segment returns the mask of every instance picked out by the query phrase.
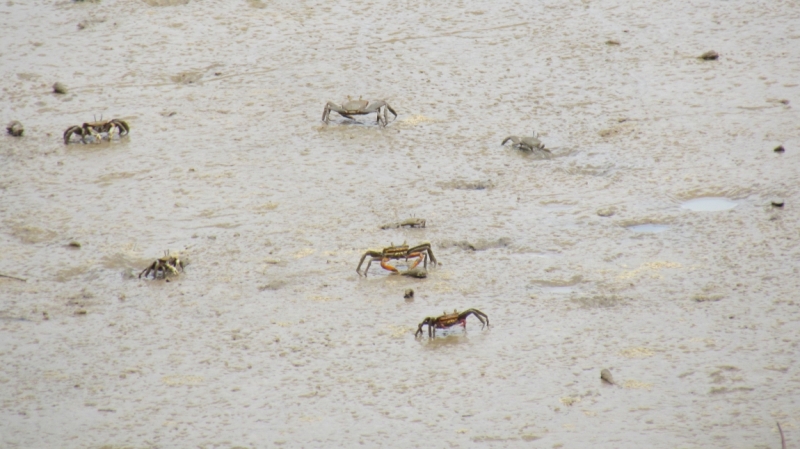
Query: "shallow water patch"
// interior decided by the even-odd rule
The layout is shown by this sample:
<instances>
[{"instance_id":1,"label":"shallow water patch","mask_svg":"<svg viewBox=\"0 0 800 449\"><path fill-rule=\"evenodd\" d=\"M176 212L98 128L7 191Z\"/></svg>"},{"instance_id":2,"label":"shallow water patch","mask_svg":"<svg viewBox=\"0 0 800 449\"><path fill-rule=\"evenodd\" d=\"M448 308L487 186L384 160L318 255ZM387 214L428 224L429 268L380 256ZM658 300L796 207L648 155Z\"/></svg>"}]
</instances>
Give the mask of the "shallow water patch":
<instances>
[{"instance_id":1,"label":"shallow water patch","mask_svg":"<svg viewBox=\"0 0 800 449\"><path fill-rule=\"evenodd\" d=\"M736 207L738 203L727 198L723 197L702 197L686 201L681 204L681 208L688 209L692 211L698 211L702 212L713 211L723 211L732 209Z\"/></svg>"}]
</instances>

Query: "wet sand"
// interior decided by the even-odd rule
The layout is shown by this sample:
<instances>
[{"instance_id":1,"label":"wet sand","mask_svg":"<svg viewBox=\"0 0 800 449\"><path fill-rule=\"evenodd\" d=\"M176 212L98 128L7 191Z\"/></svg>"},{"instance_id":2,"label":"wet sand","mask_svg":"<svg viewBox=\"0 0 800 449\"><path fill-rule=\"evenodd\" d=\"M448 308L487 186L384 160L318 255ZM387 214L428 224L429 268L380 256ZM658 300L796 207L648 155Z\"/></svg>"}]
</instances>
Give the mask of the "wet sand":
<instances>
[{"instance_id":1,"label":"wet sand","mask_svg":"<svg viewBox=\"0 0 800 449\"><path fill-rule=\"evenodd\" d=\"M666 2L635 6L614 0L470 3L390 2L124 0L91 2L29 0L0 4L0 75L2 123L18 120L26 127L23 137L0 136L0 274L0 290L0 446L12 448L85 447L423 447L780 448L779 420L790 446L800 439L800 298L798 211L800 192L800 5L790 2ZM354 271L364 250L429 240L440 264L421 279L389 274L374 263L365 279ZM400 116L383 129L372 116L320 121L326 101L343 102L348 96L387 100ZM63 144L63 130L101 117L129 122L131 135L101 144ZM431 341L413 335L423 317L474 307L488 314L492 326L482 331L475 317ZM187 269L169 282L136 277L166 250L181 254ZM524 153L499 143L509 135L526 136L535 130L553 155ZM426 227L381 229L381 224L425 217ZM611 369L616 386L600 381L603 368ZM697 59L712 48L721 55L715 62ZM67 94L52 93L55 81L67 86Z\"/></svg>"}]
</instances>

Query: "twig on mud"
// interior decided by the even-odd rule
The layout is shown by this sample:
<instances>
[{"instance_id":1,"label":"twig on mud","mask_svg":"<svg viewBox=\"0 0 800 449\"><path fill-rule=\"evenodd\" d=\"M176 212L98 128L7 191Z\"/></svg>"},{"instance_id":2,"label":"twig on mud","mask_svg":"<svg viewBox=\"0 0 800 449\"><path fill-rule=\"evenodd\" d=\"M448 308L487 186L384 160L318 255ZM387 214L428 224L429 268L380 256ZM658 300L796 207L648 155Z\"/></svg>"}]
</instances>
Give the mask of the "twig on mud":
<instances>
[{"instance_id":1,"label":"twig on mud","mask_svg":"<svg viewBox=\"0 0 800 449\"><path fill-rule=\"evenodd\" d=\"M776 421L777 426L781 437L782 449L786 449L786 447L784 435L781 428L780 423Z\"/></svg>"},{"instance_id":2,"label":"twig on mud","mask_svg":"<svg viewBox=\"0 0 800 449\"><path fill-rule=\"evenodd\" d=\"M23 278L13 276L1 273L0 272L0 277L3 277L18 280L24 282L28 281L27 280Z\"/></svg>"}]
</instances>

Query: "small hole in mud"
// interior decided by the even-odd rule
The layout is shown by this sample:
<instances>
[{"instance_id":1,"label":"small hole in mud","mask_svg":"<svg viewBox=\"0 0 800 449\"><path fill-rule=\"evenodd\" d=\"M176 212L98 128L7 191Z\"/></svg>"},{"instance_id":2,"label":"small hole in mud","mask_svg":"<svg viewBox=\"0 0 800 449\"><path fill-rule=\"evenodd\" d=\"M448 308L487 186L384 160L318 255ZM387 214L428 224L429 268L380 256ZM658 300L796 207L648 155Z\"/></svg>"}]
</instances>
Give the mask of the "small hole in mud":
<instances>
[{"instance_id":1,"label":"small hole in mud","mask_svg":"<svg viewBox=\"0 0 800 449\"><path fill-rule=\"evenodd\" d=\"M688 209L694 211L699 211L703 212L710 211L721 211L733 209L738 203L723 197L702 197L689 200L681 204L681 208Z\"/></svg>"}]
</instances>

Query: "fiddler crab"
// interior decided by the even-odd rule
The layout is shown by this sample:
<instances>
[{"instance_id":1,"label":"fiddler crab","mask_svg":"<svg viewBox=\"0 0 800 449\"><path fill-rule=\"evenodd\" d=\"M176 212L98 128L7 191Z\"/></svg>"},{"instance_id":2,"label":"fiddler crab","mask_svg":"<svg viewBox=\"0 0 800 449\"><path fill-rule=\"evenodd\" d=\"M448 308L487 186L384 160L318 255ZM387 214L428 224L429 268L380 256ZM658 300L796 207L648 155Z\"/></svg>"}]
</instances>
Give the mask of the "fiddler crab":
<instances>
[{"instance_id":1,"label":"fiddler crab","mask_svg":"<svg viewBox=\"0 0 800 449\"><path fill-rule=\"evenodd\" d=\"M436 329L443 329L452 327L459 324L465 328L466 324L466 320L468 316L473 315L481 321L482 325L482 329L489 324L488 316L482 312L476 309L469 309L459 313L456 309L450 314L445 313L438 317L426 317L419 325L418 329L415 334L415 338L421 336L423 332L423 326L428 325L428 330L429 338L435 338Z\"/></svg>"},{"instance_id":2,"label":"fiddler crab","mask_svg":"<svg viewBox=\"0 0 800 449\"><path fill-rule=\"evenodd\" d=\"M120 119L112 119L106 121L102 120L85 123L81 126L71 126L64 132L63 136L65 144L69 144L70 140L73 135L80 135L82 143L88 143L87 137L91 136L95 142L100 142L103 138L104 133L109 141L115 133L121 137L128 134L130 127L126 122Z\"/></svg>"},{"instance_id":3,"label":"fiddler crab","mask_svg":"<svg viewBox=\"0 0 800 449\"><path fill-rule=\"evenodd\" d=\"M386 263L393 259L397 260L401 259L418 258L408 269L413 270L420 262L424 262L424 267L427 268L427 259L430 258L432 265L438 263L433 253L429 242L425 242L410 248L405 242L403 245L386 247L380 250L368 250L362 256L356 271L361 275L360 269L364 261L367 257L371 257L367 265L363 274L366 277L368 269L373 261L379 261L382 268L395 273L400 272L394 267Z\"/></svg>"},{"instance_id":4,"label":"fiddler crab","mask_svg":"<svg viewBox=\"0 0 800 449\"><path fill-rule=\"evenodd\" d=\"M534 131L533 136L523 136L525 137L511 136L507 137L502 141L501 145L503 145L507 142L511 142L513 147L525 151L532 152L536 150L540 150L547 153L551 153L539 139L539 135Z\"/></svg>"},{"instance_id":5,"label":"fiddler crab","mask_svg":"<svg viewBox=\"0 0 800 449\"><path fill-rule=\"evenodd\" d=\"M173 275L177 275L179 271L183 271L184 267L184 264L177 255L170 255L168 249L163 257L156 260L139 274L139 279L144 275L145 279L152 271L154 280L158 278L159 270L162 274L162 277L166 279L168 272Z\"/></svg>"},{"instance_id":6,"label":"fiddler crab","mask_svg":"<svg viewBox=\"0 0 800 449\"><path fill-rule=\"evenodd\" d=\"M391 112L396 120L397 114L387 102L383 100L362 100L360 97L358 101L349 99L341 105L328 101L325 107L322 118L323 122L328 123L329 119L329 115L331 111L336 112L340 115L353 120L353 115L365 115L373 113L377 113L377 122L380 127L382 121L384 128L388 123L388 113Z\"/></svg>"}]
</instances>

